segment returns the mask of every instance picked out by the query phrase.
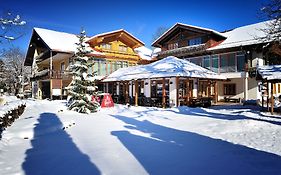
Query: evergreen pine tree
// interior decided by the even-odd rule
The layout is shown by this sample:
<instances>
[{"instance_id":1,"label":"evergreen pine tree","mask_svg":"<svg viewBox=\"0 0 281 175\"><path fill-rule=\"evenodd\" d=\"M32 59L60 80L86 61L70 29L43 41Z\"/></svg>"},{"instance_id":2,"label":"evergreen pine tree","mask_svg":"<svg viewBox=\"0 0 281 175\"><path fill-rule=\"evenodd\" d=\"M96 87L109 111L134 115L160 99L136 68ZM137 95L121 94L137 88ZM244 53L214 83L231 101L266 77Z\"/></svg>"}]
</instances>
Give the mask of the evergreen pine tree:
<instances>
[{"instance_id":1,"label":"evergreen pine tree","mask_svg":"<svg viewBox=\"0 0 281 175\"><path fill-rule=\"evenodd\" d=\"M97 86L95 86L95 80L93 80L92 72L89 72L88 69L92 64L92 58L87 56L87 54L91 52L87 50L87 46L85 42L84 43L86 36L84 29L83 31L82 29L80 35L78 35L79 41L80 42L76 43L77 47L77 52L74 54L73 59L74 63L75 64L71 65L70 70L72 74L72 80L71 85L68 89L71 96L69 103L68 109L76 111L80 113L85 113L96 112L100 105L97 101L92 102L91 97L91 95L97 96Z\"/></svg>"}]
</instances>

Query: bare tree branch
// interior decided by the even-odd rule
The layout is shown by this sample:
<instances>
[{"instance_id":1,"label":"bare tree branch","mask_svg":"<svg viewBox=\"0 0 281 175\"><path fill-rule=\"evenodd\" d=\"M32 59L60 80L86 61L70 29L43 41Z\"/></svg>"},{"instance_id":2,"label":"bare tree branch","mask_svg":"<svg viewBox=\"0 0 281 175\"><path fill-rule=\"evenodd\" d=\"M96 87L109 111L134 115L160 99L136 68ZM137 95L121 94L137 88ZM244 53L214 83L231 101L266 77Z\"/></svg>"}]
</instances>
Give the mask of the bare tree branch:
<instances>
[{"instance_id":1,"label":"bare tree branch","mask_svg":"<svg viewBox=\"0 0 281 175\"><path fill-rule=\"evenodd\" d=\"M24 67L24 59L25 59L23 51L22 51L18 48L11 48L7 50L5 50L1 53L3 53L1 57L4 64L4 70L2 70L2 75L4 72L4 76L1 81L5 83L5 85L15 93L15 95L19 92L20 86L21 88L22 83L26 82L30 76L30 68L28 67ZM24 77L24 78L22 81L21 78ZM0 72L1 74L1 69Z\"/></svg>"},{"instance_id":2,"label":"bare tree branch","mask_svg":"<svg viewBox=\"0 0 281 175\"><path fill-rule=\"evenodd\" d=\"M9 12L8 11L6 15L5 13L2 17L0 15L0 43L4 41L10 41L15 40L22 36L23 36L23 32L19 30L21 27L26 25L26 22L20 19L22 18L18 15L13 15L13 14Z\"/></svg>"}]
</instances>

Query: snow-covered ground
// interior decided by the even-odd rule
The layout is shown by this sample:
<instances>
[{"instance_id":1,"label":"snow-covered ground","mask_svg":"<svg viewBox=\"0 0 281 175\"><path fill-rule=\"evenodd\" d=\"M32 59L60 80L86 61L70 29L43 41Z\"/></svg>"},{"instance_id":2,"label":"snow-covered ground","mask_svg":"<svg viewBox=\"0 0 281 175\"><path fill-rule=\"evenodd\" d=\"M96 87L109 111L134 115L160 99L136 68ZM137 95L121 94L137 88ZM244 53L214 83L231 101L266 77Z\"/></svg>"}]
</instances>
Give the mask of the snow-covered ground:
<instances>
[{"instance_id":1,"label":"snow-covered ground","mask_svg":"<svg viewBox=\"0 0 281 175\"><path fill-rule=\"evenodd\" d=\"M128 107L120 105L110 109L102 109L98 112L90 115L82 114L66 110L65 101L36 101L28 100L26 111L13 125L3 132L0 142L0 175L15 174L29 174L33 175L42 174L82 174L115 174L119 175L132 174L204 174L208 175L213 174L256 174L276 175L281 174L281 116L274 116L268 117L253 109L241 106L215 106L209 109L183 107L166 109L143 107Z\"/></svg>"}]
</instances>

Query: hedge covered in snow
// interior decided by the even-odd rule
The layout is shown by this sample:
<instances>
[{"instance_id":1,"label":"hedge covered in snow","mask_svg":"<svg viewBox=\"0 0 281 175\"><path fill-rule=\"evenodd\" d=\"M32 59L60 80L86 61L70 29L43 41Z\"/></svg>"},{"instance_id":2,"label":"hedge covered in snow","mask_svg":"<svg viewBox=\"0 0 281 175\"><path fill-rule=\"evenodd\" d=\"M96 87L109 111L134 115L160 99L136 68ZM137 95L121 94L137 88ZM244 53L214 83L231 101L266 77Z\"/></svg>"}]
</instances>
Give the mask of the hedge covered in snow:
<instances>
[{"instance_id":1,"label":"hedge covered in snow","mask_svg":"<svg viewBox=\"0 0 281 175\"><path fill-rule=\"evenodd\" d=\"M0 130L3 130L9 126L24 112L26 105L23 101L19 100L15 100L17 101L11 101L2 106L0 106Z\"/></svg>"}]
</instances>

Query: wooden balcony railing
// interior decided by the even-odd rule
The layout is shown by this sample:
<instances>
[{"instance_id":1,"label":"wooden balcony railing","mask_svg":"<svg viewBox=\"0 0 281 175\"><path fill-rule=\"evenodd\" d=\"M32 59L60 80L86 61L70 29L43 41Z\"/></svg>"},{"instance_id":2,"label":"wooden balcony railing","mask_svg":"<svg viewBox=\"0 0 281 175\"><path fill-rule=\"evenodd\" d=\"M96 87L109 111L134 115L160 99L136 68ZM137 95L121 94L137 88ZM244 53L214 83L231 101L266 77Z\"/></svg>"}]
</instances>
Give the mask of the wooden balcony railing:
<instances>
[{"instance_id":1,"label":"wooden balcony railing","mask_svg":"<svg viewBox=\"0 0 281 175\"><path fill-rule=\"evenodd\" d=\"M205 44L199 44L201 45L196 45L183 47L170 50L163 51L159 53L158 52L158 57L160 58L164 58L164 57L173 55L174 56L181 56L190 55L192 54L201 52L206 50L207 49L207 45Z\"/></svg>"},{"instance_id":2,"label":"wooden balcony railing","mask_svg":"<svg viewBox=\"0 0 281 175\"><path fill-rule=\"evenodd\" d=\"M49 77L52 79L71 79L72 77L72 76L69 72L63 71L51 70L53 71L49 71Z\"/></svg>"},{"instance_id":3,"label":"wooden balcony railing","mask_svg":"<svg viewBox=\"0 0 281 175\"><path fill-rule=\"evenodd\" d=\"M72 77L72 76L69 72L57 70L53 70L45 69L43 70L38 72L33 75L33 77L31 77L31 81L39 80L54 79L71 79Z\"/></svg>"}]
</instances>

